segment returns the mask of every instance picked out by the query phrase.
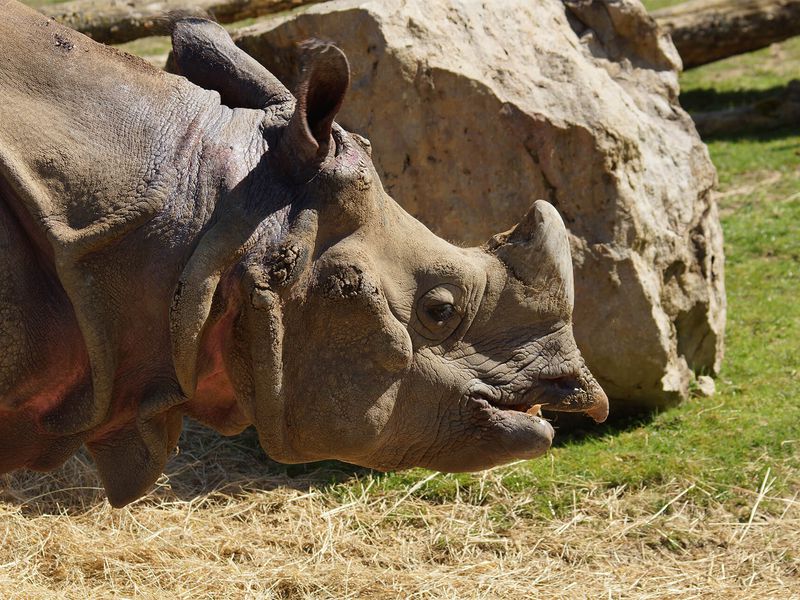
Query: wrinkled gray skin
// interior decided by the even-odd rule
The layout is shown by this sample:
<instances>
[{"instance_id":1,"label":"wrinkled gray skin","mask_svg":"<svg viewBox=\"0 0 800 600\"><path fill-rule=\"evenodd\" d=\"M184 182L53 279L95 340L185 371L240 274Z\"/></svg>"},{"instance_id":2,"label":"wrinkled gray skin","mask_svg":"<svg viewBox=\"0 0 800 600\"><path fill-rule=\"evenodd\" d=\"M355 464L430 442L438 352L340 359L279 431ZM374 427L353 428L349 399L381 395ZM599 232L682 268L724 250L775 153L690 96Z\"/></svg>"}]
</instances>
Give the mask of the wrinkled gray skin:
<instances>
[{"instance_id":1,"label":"wrinkled gray skin","mask_svg":"<svg viewBox=\"0 0 800 600\"><path fill-rule=\"evenodd\" d=\"M287 463L332 458L381 469L421 466L448 471L476 470L546 452L554 433L536 407L585 412L602 422L608 401L584 365L571 333L572 273L565 227L553 207L538 200L516 228L490 240L484 248L459 248L437 238L386 195L372 165L368 142L332 124L350 80L346 59L333 45L307 46L305 76L295 98L262 67L237 50L219 26L193 19L176 24L173 68L191 79L167 74L54 23L12 0L0 0L0 419L0 472L18 468L53 469L84 443L93 456L112 504L119 507L143 495L161 473L186 413L228 435L254 424L269 455Z\"/></svg>"}]
</instances>

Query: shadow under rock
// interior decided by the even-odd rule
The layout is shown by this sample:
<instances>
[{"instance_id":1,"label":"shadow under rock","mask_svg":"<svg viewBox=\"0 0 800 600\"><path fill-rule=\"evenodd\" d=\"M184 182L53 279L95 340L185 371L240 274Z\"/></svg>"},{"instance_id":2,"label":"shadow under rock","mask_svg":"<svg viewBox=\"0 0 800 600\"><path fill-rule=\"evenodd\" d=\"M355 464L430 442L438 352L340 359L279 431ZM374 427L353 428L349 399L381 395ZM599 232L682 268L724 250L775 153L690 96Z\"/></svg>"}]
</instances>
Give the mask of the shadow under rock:
<instances>
[{"instance_id":1,"label":"shadow under rock","mask_svg":"<svg viewBox=\"0 0 800 600\"><path fill-rule=\"evenodd\" d=\"M788 88L785 84L761 90L740 89L725 91L720 91L713 88L699 88L688 91L681 91L680 96L680 104L688 112L704 112L734 109L774 97L781 94Z\"/></svg>"},{"instance_id":2,"label":"shadow under rock","mask_svg":"<svg viewBox=\"0 0 800 600\"><path fill-rule=\"evenodd\" d=\"M794 125L778 127L760 131L747 130L743 131L732 131L727 133L701 134L704 142L719 141L733 142L742 141L756 141L767 142L800 136L800 123ZM800 144L793 141L788 141L783 145L771 148L773 152L780 152L788 150L794 150L800 156Z\"/></svg>"},{"instance_id":3,"label":"shadow under rock","mask_svg":"<svg viewBox=\"0 0 800 600\"><path fill-rule=\"evenodd\" d=\"M792 80L784 86L779 86L760 91L742 90L727 92L720 92L710 89L700 89L682 94L680 98L683 106L691 115L700 134L705 140L716 139L771 139L788 135L798 131L800 120L800 80Z\"/></svg>"}]
</instances>

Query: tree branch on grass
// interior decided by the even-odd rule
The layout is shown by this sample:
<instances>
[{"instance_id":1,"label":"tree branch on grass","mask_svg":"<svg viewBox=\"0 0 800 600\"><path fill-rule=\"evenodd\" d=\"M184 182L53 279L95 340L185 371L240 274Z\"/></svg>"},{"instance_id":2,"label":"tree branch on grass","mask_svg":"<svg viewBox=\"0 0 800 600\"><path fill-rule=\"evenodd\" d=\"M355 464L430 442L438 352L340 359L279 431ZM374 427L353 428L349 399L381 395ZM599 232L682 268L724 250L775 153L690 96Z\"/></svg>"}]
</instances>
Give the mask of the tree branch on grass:
<instances>
[{"instance_id":1,"label":"tree branch on grass","mask_svg":"<svg viewBox=\"0 0 800 600\"><path fill-rule=\"evenodd\" d=\"M189 15L200 16L212 15L219 23L228 23L274 13L323 0L163 0L159 1L145 0L74 0L70 2L39 8L42 12L69 27L85 34L100 42L112 44L128 42L139 38L164 33L159 19L169 12L176 11Z\"/></svg>"},{"instance_id":2,"label":"tree branch on grass","mask_svg":"<svg viewBox=\"0 0 800 600\"><path fill-rule=\"evenodd\" d=\"M698 131L703 137L737 134L758 131L764 131L800 123L800 80L792 80L777 94L751 104L726 110L714 111L692 114Z\"/></svg>"},{"instance_id":3,"label":"tree branch on grass","mask_svg":"<svg viewBox=\"0 0 800 600\"><path fill-rule=\"evenodd\" d=\"M680 4L654 11L652 15L661 27L670 33L683 62L685 70L731 56L755 50L800 34L800 0L690 0Z\"/></svg>"}]
</instances>

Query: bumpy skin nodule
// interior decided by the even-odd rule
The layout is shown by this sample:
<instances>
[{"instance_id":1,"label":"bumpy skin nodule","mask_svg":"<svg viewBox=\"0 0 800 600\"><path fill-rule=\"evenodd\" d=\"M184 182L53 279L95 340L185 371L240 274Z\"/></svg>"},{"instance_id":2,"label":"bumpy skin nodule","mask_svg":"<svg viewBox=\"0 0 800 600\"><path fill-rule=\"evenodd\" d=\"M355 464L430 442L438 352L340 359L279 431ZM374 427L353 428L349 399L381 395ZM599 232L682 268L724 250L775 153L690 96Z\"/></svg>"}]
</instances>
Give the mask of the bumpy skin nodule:
<instances>
[{"instance_id":1,"label":"bumpy skin nodule","mask_svg":"<svg viewBox=\"0 0 800 600\"><path fill-rule=\"evenodd\" d=\"M112 504L119 507L143 495L162 472L186 413L229 435L253 423L268 454L287 463L332 458L381 469L421 466L450 471L474 470L544 453L554 434L534 406L588 413L600 422L607 415L608 401L584 365L571 333L572 275L566 231L555 209L539 200L515 229L495 237L482 248L462 249L437 238L386 195L371 163L369 143L332 123L350 81L347 61L336 47L308 44L305 74L295 100L270 74L235 48L221 27L192 19L175 25L173 67L194 81L158 71L141 61L96 43L11 0L0 0L0 383L0 472L18 468L53 469L85 443L93 456Z\"/></svg>"}]
</instances>

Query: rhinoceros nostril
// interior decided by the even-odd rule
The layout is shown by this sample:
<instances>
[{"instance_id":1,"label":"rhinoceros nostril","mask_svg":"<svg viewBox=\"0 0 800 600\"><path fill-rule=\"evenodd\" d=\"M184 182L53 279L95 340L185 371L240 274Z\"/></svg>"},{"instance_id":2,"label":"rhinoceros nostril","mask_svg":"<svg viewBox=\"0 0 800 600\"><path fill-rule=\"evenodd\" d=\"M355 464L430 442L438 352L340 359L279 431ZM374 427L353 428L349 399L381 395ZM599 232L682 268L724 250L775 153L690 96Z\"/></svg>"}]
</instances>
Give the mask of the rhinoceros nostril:
<instances>
[{"instance_id":1,"label":"rhinoceros nostril","mask_svg":"<svg viewBox=\"0 0 800 600\"><path fill-rule=\"evenodd\" d=\"M565 375L555 376L539 375L539 387L542 391L541 401L546 410L573 412L585 412L597 422L604 421L608 413L608 399L602 389L593 379L574 375Z\"/></svg>"}]
</instances>

